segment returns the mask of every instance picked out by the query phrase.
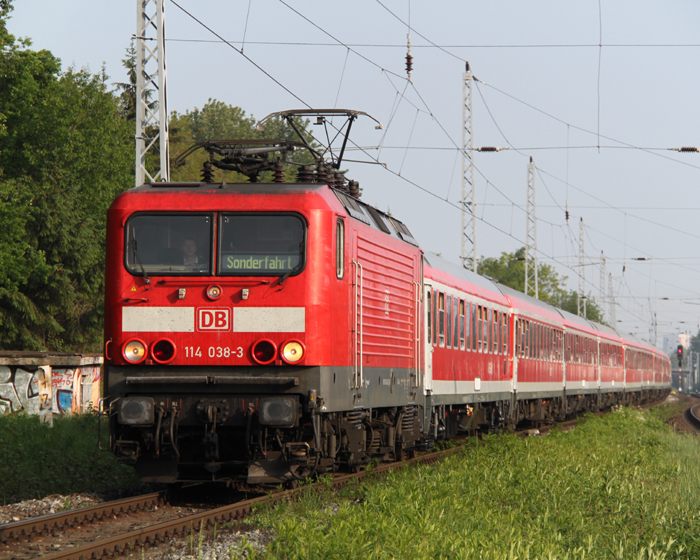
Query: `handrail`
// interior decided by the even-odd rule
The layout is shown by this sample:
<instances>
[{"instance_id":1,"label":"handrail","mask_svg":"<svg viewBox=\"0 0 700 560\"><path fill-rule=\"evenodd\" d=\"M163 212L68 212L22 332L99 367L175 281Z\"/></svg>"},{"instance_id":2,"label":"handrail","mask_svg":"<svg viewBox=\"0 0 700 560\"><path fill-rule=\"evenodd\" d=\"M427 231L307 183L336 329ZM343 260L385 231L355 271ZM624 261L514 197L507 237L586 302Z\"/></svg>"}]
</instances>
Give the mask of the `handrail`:
<instances>
[{"instance_id":1,"label":"handrail","mask_svg":"<svg viewBox=\"0 0 700 560\"><path fill-rule=\"evenodd\" d=\"M414 352L414 358L415 380L414 388L420 387L421 380L419 376L420 368L420 347L422 318L420 314L421 286L419 282L413 280L413 283L416 289L415 292L416 297L415 306L415 310L414 327L415 331Z\"/></svg>"},{"instance_id":2,"label":"handrail","mask_svg":"<svg viewBox=\"0 0 700 560\"><path fill-rule=\"evenodd\" d=\"M352 263L355 267L355 288L354 292L355 304L355 340L354 389L360 389L363 385L363 362L362 358L363 342L363 308L362 304L363 298L363 266L357 261L353 260Z\"/></svg>"}]
</instances>

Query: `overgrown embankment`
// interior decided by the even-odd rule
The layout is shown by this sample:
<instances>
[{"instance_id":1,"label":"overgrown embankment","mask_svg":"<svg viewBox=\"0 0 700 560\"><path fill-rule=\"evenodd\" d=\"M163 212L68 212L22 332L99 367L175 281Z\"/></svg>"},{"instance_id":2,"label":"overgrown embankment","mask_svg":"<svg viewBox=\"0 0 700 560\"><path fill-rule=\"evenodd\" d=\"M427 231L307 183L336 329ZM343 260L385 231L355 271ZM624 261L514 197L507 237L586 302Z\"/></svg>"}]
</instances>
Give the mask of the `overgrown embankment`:
<instances>
[{"instance_id":1,"label":"overgrown embankment","mask_svg":"<svg viewBox=\"0 0 700 560\"><path fill-rule=\"evenodd\" d=\"M411 468L344 489L340 494L310 492L300 502L258 511L255 522L273 527L278 537L266 551L269 558L478 558L483 559L700 558L700 443L695 437L677 434L665 422L669 410L663 408L648 412L622 409L601 418L590 416L569 432L553 431L550 436L522 439L512 435L488 436L481 441L470 441L463 451L436 466Z\"/></svg>"},{"instance_id":2,"label":"overgrown embankment","mask_svg":"<svg viewBox=\"0 0 700 560\"><path fill-rule=\"evenodd\" d=\"M112 454L97 449L97 418L92 415L55 418L53 429L40 423L38 417L24 414L0 415L0 504L12 503L23 500L42 497L52 494L69 494L79 492L102 491L126 486L138 482L133 470L118 463Z\"/></svg>"}]
</instances>

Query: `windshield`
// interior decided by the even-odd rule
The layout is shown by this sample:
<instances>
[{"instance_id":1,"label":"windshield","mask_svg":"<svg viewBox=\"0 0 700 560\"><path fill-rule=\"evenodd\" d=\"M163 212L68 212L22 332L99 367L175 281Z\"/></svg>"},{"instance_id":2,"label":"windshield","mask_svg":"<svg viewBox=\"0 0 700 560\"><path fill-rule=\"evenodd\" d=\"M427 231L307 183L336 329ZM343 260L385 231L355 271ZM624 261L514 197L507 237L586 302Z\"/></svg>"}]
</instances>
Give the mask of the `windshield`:
<instances>
[{"instance_id":1,"label":"windshield","mask_svg":"<svg viewBox=\"0 0 700 560\"><path fill-rule=\"evenodd\" d=\"M304 223L298 215L286 214L225 214L221 216L219 258L219 274L228 275L263 276L292 275L300 272L304 264Z\"/></svg>"},{"instance_id":2,"label":"windshield","mask_svg":"<svg viewBox=\"0 0 700 560\"><path fill-rule=\"evenodd\" d=\"M127 267L132 274L179 275L209 275L211 270L212 217L210 214L154 215L139 214L134 216L129 220L127 228Z\"/></svg>"}]
</instances>

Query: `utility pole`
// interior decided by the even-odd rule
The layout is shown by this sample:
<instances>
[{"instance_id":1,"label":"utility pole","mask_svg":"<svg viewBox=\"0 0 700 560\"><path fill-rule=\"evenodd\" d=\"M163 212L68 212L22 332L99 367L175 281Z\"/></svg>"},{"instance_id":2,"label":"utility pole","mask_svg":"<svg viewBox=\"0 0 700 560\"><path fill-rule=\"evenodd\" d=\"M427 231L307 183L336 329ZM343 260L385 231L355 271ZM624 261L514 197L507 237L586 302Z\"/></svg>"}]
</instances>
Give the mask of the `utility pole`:
<instances>
[{"instance_id":1,"label":"utility pole","mask_svg":"<svg viewBox=\"0 0 700 560\"><path fill-rule=\"evenodd\" d=\"M146 182L169 181L169 143L166 89L165 36L164 0L137 0L137 29L135 38L136 54L136 125L135 136L136 144L135 185L139 186ZM159 166L157 170L147 168L154 165L153 158L146 157L150 154L159 154ZM157 109L154 102L149 103L149 94L155 90L158 96Z\"/></svg>"},{"instance_id":2,"label":"utility pole","mask_svg":"<svg viewBox=\"0 0 700 560\"><path fill-rule=\"evenodd\" d=\"M526 236L525 273L525 287L524 294L531 295L538 299L538 271L537 248L536 207L535 178L535 167L532 156L530 162L527 166L527 213Z\"/></svg>"},{"instance_id":3,"label":"utility pole","mask_svg":"<svg viewBox=\"0 0 700 560\"><path fill-rule=\"evenodd\" d=\"M462 221L461 257L463 268L477 271L476 235L475 228L476 223L475 212L476 207L473 159L474 154L473 141L472 96L473 76L468 62L466 62L466 70L463 74L463 134L462 157Z\"/></svg>"},{"instance_id":4,"label":"utility pole","mask_svg":"<svg viewBox=\"0 0 700 560\"><path fill-rule=\"evenodd\" d=\"M578 296L577 315L585 317L586 316L585 293L585 266L584 259L585 261L584 244L584 224L583 219L581 216L579 227L579 289Z\"/></svg>"}]
</instances>

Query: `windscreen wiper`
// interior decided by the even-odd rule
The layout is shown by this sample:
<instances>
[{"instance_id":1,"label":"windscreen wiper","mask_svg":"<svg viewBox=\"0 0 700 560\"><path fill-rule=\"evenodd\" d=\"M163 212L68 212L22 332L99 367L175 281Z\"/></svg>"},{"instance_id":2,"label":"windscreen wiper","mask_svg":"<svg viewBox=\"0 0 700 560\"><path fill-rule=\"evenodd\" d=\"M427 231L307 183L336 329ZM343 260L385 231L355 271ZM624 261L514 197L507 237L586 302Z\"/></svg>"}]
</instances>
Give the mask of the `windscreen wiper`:
<instances>
[{"instance_id":1,"label":"windscreen wiper","mask_svg":"<svg viewBox=\"0 0 700 560\"><path fill-rule=\"evenodd\" d=\"M140 267L142 273L144 277L146 284L150 284L150 279L149 279L137 252L137 243L135 239L132 239L131 245L132 251L133 249L134 256Z\"/></svg>"},{"instance_id":2,"label":"windscreen wiper","mask_svg":"<svg viewBox=\"0 0 700 560\"><path fill-rule=\"evenodd\" d=\"M298 264L283 275L279 280L278 285L282 286L285 280L290 276L295 273L300 271L303 266L304 262L302 256L303 258L303 240L299 246L299 257L300 259Z\"/></svg>"}]
</instances>

